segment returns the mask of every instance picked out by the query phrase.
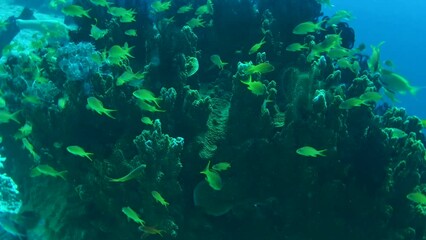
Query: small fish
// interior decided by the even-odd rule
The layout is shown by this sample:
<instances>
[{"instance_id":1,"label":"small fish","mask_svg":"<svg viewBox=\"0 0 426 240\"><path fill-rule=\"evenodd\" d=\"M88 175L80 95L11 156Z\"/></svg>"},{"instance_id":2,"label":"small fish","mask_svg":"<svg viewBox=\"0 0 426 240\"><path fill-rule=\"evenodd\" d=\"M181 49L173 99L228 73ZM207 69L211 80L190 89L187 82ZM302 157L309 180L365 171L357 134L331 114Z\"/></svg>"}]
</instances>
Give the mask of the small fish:
<instances>
[{"instance_id":1,"label":"small fish","mask_svg":"<svg viewBox=\"0 0 426 240\"><path fill-rule=\"evenodd\" d=\"M90 0L91 3L97 6L105 7L109 8L109 7L111 3L106 0Z\"/></svg>"},{"instance_id":2,"label":"small fish","mask_svg":"<svg viewBox=\"0 0 426 240\"><path fill-rule=\"evenodd\" d=\"M253 54L259 51L262 46L266 43L265 38L266 37L263 37L260 42L255 44L251 47L249 51L249 55Z\"/></svg>"},{"instance_id":3,"label":"small fish","mask_svg":"<svg viewBox=\"0 0 426 240\"><path fill-rule=\"evenodd\" d=\"M220 162L212 166L212 169L218 172L227 170L228 169L231 167L231 164L227 162Z\"/></svg>"},{"instance_id":4,"label":"small fish","mask_svg":"<svg viewBox=\"0 0 426 240\"><path fill-rule=\"evenodd\" d=\"M387 130L391 132L391 138L393 139L397 139L402 138L407 136L407 132L406 134L403 130L396 128L385 128L385 130Z\"/></svg>"},{"instance_id":5,"label":"small fish","mask_svg":"<svg viewBox=\"0 0 426 240\"><path fill-rule=\"evenodd\" d=\"M407 198L408 199L418 204L426 205L426 195L420 192L412 192L414 193L410 193L406 196Z\"/></svg>"},{"instance_id":6,"label":"small fish","mask_svg":"<svg viewBox=\"0 0 426 240\"><path fill-rule=\"evenodd\" d=\"M326 30L321 27L321 26L323 22L315 23L308 21L309 22L304 22L297 25L293 30L293 34L299 35L303 35L321 30L323 31Z\"/></svg>"},{"instance_id":7,"label":"small fish","mask_svg":"<svg viewBox=\"0 0 426 240\"><path fill-rule=\"evenodd\" d=\"M376 46L371 45L372 52L368 60L368 66L371 72L376 72L380 70L380 55L381 49L380 51L381 46L386 42L382 41Z\"/></svg>"},{"instance_id":8,"label":"small fish","mask_svg":"<svg viewBox=\"0 0 426 240\"><path fill-rule=\"evenodd\" d=\"M212 171L210 168L210 161L209 161L205 169L199 173L206 175L205 176L205 179L211 188L218 191L219 190L221 190L223 186L222 180L220 176L216 171Z\"/></svg>"},{"instance_id":9,"label":"small fish","mask_svg":"<svg viewBox=\"0 0 426 240\"><path fill-rule=\"evenodd\" d=\"M31 154L35 161L39 161L40 160L40 156L35 152L33 145L29 142L27 138L22 138L23 147L28 150L30 154Z\"/></svg>"},{"instance_id":10,"label":"small fish","mask_svg":"<svg viewBox=\"0 0 426 240\"><path fill-rule=\"evenodd\" d=\"M229 63L222 62L222 61L220 57L221 56L214 54L216 55L212 55L210 58L211 62L215 65L221 70L223 70L223 67Z\"/></svg>"},{"instance_id":11,"label":"small fish","mask_svg":"<svg viewBox=\"0 0 426 240\"><path fill-rule=\"evenodd\" d=\"M87 103L86 108L93 111L97 112L100 115L104 114L109 117L113 119L115 119L111 114L111 112L118 111L116 110L108 109L104 107L102 102L95 97L90 97L87 99Z\"/></svg>"},{"instance_id":12,"label":"small fish","mask_svg":"<svg viewBox=\"0 0 426 240\"><path fill-rule=\"evenodd\" d=\"M365 101L366 102L376 102L380 101L383 97L380 93L376 92L368 92L364 93L358 98Z\"/></svg>"},{"instance_id":13,"label":"small fish","mask_svg":"<svg viewBox=\"0 0 426 240\"><path fill-rule=\"evenodd\" d=\"M368 106L365 102L366 102L365 100L358 98L350 98L340 103L339 108L340 109L347 110L351 109L355 107L359 107L363 105Z\"/></svg>"},{"instance_id":14,"label":"small fish","mask_svg":"<svg viewBox=\"0 0 426 240\"><path fill-rule=\"evenodd\" d=\"M147 117L142 117L141 120L141 122L147 125L153 125L153 120L151 118Z\"/></svg>"},{"instance_id":15,"label":"small fish","mask_svg":"<svg viewBox=\"0 0 426 240\"><path fill-rule=\"evenodd\" d=\"M145 221L140 218L139 216L132 208L128 207L123 207L122 210L123 213L130 219L139 224L143 226L145 225Z\"/></svg>"},{"instance_id":16,"label":"small fish","mask_svg":"<svg viewBox=\"0 0 426 240\"><path fill-rule=\"evenodd\" d=\"M141 231L144 232L144 233L141 238L144 239L149 235L158 235L162 237L163 235L161 234L165 231L164 230L160 230L154 227L144 225L137 228Z\"/></svg>"},{"instance_id":17,"label":"small fish","mask_svg":"<svg viewBox=\"0 0 426 240\"><path fill-rule=\"evenodd\" d=\"M151 193L154 199L162 205L166 207L170 204L162 197L160 193L156 191L152 191Z\"/></svg>"},{"instance_id":18,"label":"small fish","mask_svg":"<svg viewBox=\"0 0 426 240\"><path fill-rule=\"evenodd\" d=\"M96 40L102 39L109 31L108 29L101 29L95 25L93 23L91 26L91 32L89 36Z\"/></svg>"},{"instance_id":19,"label":"small fish","mask_svg":"<svg viewBox=\"0 0 426 240\"><path fill-rule=\"evenodd\" d=\"M133 96L134 96L139 99L143 101L149 102L153 102L157 107L160 107L158 103L161 99L160 97L155 97L154 93L146 89L140 89L133 92Z\"/></svg>"},{"instance_id":20,"label":"small fish","mask_svg":"<svg viewBox=\"0 0 426 240\"><path fill-rule=\"evenodd\" d=\"M130 172L126 175L120 178L112 178L108 180L111 182L126 182L130 180L134 179L140 176L143 172L146 167L146 164L141 164L141 165L137 167Z\"/></svg>"},{"instance_id":21,"label":"small fish","mask_svg":"<svg viewBox=\"0 0 426 240\"><path fill-rule=\"evenodd\" d=\"M137 105L142 111L155 112L164 112L167 110L159 109L155 106L151 105L148 103L139 99L137 99Z\"/></svg>"},{"instance_id":22,"label":"small fish","mask_svg":"<svg viewBox=\"0 0 426 240\"><path fill-rule=\"evenodd\" d=\"M294 52L301 51L304 49L308 49L307 44L303 44L303 45L299 43L293 43L291 44L286 47L286 51Z\"/></svg>"},{"instance_id":23,"label":"small fish","mask_svg":"<svg viewBox=\"0 0 426 240\"><path fill-rule=\"evenodd\" d=\"M139 36L137 34L137 30L135 29L129 29L125 31L125 35L129 36L133 36L134 37Z\"/></svg>"},{"instance_id":24,"label":"small fish","mask_svg":"<svg viewBox=\"0 0 426 240\"><path fill-rule=\"evenodd\" d=\"M296 153L303 156L310 157L325 156L324 152L325 154L326 149L322 150L317 150L314 148L309 146L305 146L296 150Z\"/></svg>"},{"instance_id":25,"label":"small fish","mask_svg":"<svg viewBox=\"0 0 426 240\"><path fill-rule=\"evenodd\" d=\"M66 179L65 177L68 172L69 171L60 171L60 172L56 170L52 167L48 165L38 165L38 166L32 169L30 175L32 177L36 177L42 175L50 176L55 177L59 177L63 179L63 180L67 180Z\"/></svg>"},{"instance_id":26,"label":"small fish","mask_svg":"<svg viewBox=\"0 0 426 240\"><path fill-rule=\"evenodd\" d=\"M380 71L381 75L380 82L382 83L387 90L397 93L405 94L407 92L413 95L415 95L420 89L419 87L415 87L411 85L409 81L404 77L398 74L388 70L383 69Z\"/></svg>"},{"instance_id":27,"label":"small fish","mask_svg":"<svg viewBox=\"0 0 426 240\"><path fill-rule=\"evenodd\" d=\"M25 137L31 134L32 130L32 126L31 122L28 121L25 123L26 124L17 130L22 134L23 137Z\"/></svg>"},{"instance_id":28,"label":"small fish","mask_svg":"<svg viewBox=\"0 0 426 240\"><path fill-rule=\"evenodd\" d=\"M177 11L178 14L182 14L193 10L192 4L188 4L188 5L181 6Z\"/></svg>"},{"instance_id":29,"label":"small fish","mask_svg":"<svg viewBox=\"0 0 426 240\"><path fill-rule=\"evenodd\" d=\"M154 2L151 5L151 7L156 13L163 12L167 10L171 7L171 1L169 1L163 2L159 0Z\"/></svg>"},{"instance_id":30,"label":"small fish","mask_svg":"<svg viewBox=\"0 0 426 240\"><path fill-rule=\"evenodd\" d=\"M252 81L251 78L251 74L248 81L241 81L242 83L247 85L247 89L251 91L254 95L259 96L261 96L265 94L266 92L266 88L264 84L262 82L258 81Z\"/></svg>"},{"instance_id":31,"label":"small fish","mask_svg":"<svg viewBox=\"0 0 426 240\"><path fill-rule=\"evenodd\" d=\"M256 65L252 65L248 67L247 68L245 71L246 74L251 74L258 73L262 74L267 73L274 71L274 66L271 64L267 62L264 62Z\"/></svg>"},{"instance_id":32,"label":"small fish","mask_svg":"<svg viewBox=\"0 0 426 240\"><path fill-rule=\"evenodd\" d=\"M394 68L394 64L392 60L385 60L384 63L385 66L392 68Z\"/></svg>"},{"instance_id":33,"label":"small fish","mask_svg":"<svg viewBox=\"0 0 426 240\"><path fill-rule=\"evenodd\" d=\"M82 147L74 145L75 146L69 146L67 147L67 151L72 154L77 156L89 158L88 159L91 161L93 161L91 157L89 156L94 155L94 153L90 153L85 151Z\"/></svg>"},{"instance_id":34,"label":"small fish","mask_svg":"<svg viewBox=\"0 0 426 240\"><path fill-rule=\"evenodd\" d=\"M88 14L88 13L90 10L91 9L87 10L83 9L84 8L78 5L69 5L62 8L62 13L63 13L68 16L73 17L81 17L86 16L84 17L90 18L90 16Z\"/></svg>"}]
</instances>

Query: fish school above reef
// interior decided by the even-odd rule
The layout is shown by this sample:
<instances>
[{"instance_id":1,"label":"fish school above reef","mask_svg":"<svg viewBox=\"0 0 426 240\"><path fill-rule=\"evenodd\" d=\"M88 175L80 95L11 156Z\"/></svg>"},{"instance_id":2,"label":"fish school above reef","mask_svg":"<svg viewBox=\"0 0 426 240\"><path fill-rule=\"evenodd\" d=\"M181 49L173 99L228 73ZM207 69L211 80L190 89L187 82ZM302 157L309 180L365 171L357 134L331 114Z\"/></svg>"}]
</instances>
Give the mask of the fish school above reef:
<instances>
[{"instance_id":1,"label":"fish school above reef","mask_svg":"<svg viewBox=\"0 0 426 240\"><path fill-rule=\"evenodd\" d=\"M5 172L0 186L7 194L0 199L1 211L17 228L7 230L8 234L31 239L55 240L104 239L183 239L187 240L266 239L426 239L425 138L421 131L426 122L382 101L397 102L399 94L416 94L418 89L380 58L381 43L372 43L370 55L364 45L354 46L356 33L350 26L351 12L338 9L333 16L323 16L320 9L333 6L329 1L253 0L166 0L162 1L50 0L49 9L65 16L65 21L30 19L2 20L0 30L6 34L12 25L35 32L25 42L13 41L3 48L0 69L0 129ZM33 225L12 219L32 215Z\"/></svg>"}]
</instances>

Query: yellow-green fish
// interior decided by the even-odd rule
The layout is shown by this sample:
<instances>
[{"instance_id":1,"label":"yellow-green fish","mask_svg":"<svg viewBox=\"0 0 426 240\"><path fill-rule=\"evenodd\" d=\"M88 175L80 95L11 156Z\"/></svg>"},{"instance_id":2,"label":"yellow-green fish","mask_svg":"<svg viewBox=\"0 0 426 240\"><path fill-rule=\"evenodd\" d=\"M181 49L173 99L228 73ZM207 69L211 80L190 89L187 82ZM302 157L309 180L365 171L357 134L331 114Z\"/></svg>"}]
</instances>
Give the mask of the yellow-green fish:
<instances>
[{"instance_id":1,"label":"yellow-green fish","mask_svg":"<svg viewBox=\"0 0 426 240\"><path fill-rule=\"evenodd\" d=\"M149 102L153 102L157 107L160 107L158 103L161 99L160 97L155 97L154 93L146 89L140 89L133 92L133 96L134 96L139 99L143 101Z\"/></svg>"},{"instance_id":2,"label":"yellow-green fish","mask_svg":"<svg viewBox=\"0 0 426 240\"><path fill-rule=\"evenodd\" d=\"M381 46L386 42L382 41L376 46L371 45L372 53L368 60L368 66L371 72L375 72L380 70L381 69L380 64L380 50Z\"/></svg>"},{"instance_id":3,"label":"yellow-green fish","mask_svg":"<svg viewBox=\"0 0 426 240\"><path fill-rule=\"evenodd\" d=\"M21 124L18 119L18 114L22 111L20 110L19 110L13 113L11 113L5 110L0 110L0 124L3 123L9 123L10 119L11 120L19 124Z\"/></svg>"},{"instance_id":4,"label":"yellow-green fish","mask_svg":"<svg viewBox=\"0 0 426 240\"><path fill-rule=\"evenodd\" d=\"M171 7L171 1L161 2L163 1L158 0L154 2L151 5L152 8L156 13L163 12L167 10Z\"/></svg>"},{"instance_id":5,"label":"yellow-green fish","mask_svg":"<svg viewBox=\"0 0 426 240\"><path fill-rule=\"evenodd\" d=\"M231 167L231 164L227 162L220 162L218 163L213 165L212 168L214 170L218 172L227 170L228 169Z\"/></svg>"},{"instance_id":6,"label":"yellow-green fish","mask_svg":"<svg viewBox=\"0 0 426 240\"><path fill-rule=\"evenodd\" d=\"M145 221L140 218L139 216L132 208L128 207L123 207L122 210L123 213L130 219L137 223L142 225L143 226L145 225Z\"/></svg>"},{"instance_id":7,"label":"yellow-green fish","mask_svg":"<svg viewBox=\"0 0 426 240\"><path fill-rule=\"evenodd\" d=\"M38 161L40 160L40 156L35 152L33 145L29 142L27 138L22 138L23 147L26 149L27 149L34 159L34 160Z\"/></svg>"},{"instance_id":8,"label":"yellow-green fish","mask_svg":"<svg viewBox=\"0 0 426 240\"><path fill-rule=\"evenodd\" d=\"M383 97L380 93L376 92L365 92L367 93L363 93L359 98L365 101L366 102L376 102L380 101Z\"/></svg>"},{"instance_id":9,"label":"yellow-green fish","mask_svg":"<svg viewBox=\"0 0 426 240\"><path fill-rule=\"evenodd\" d=\"M205 179L211 188L215 190L221 190L223 186L222 180L218 172L215 171L210 169L210 161L209 161L205 169L199 173L206 175L205 176Z\"/></svg>"},{"instance_id":10,"label":"yellow-green fish","mask_svg":"<svg viewBox=\"0 0 426 240\"><path fill-rule=\"evenodd\" d=\"M266 88L262 82L258 81L252 81L251 78L251 74L250 77L248 81L243 81L241 80L242 83L247 85L247 89L251 91L254 94L258 96L264 95L266 92Z\"/></svg>"},{"instance_id":11,"label":"yellow-green fish","mask_svg":"<svg viewBox=\"0 0 426 240\"><path fill-rule=\"evenodd\" d=\"M309 146L305 146L296 150L296 153L303 156L310 157L325 156L325 153L326 149L321 150L317 150L314 148Z\"/></svg>"},{"instance_id":12,"label":"yellow-green fish","mask_svg":"<svg viewBox=\"0 0 426 240\"><path fill-rule=\"evenodd\" d=\"M304 22L297 25L293 30L293 34L300 35L302 35L314 32L321 30L324 30L321 26L323 22L314 23L310 21L306 22Z\"/></svg>"},{"instance_id":13,"label":"yellow-green fish","mask_svg":"<svg viewBox=\"0 0 426 240\"><path fill-rule=\"evenodd\" d=\"M72 154L77 156L89 158L88 159L91 161L93 161L91 157L90 156L94 155L94 153L90 153L85 151L82 147L75 145L73 146L69 146L67 147L67 151Z\"/></svg>"},{"instance_id":14,"label":"yellow-green fish","mask_svg":"<svg viewBox=\"0 0 426 240\"><path fill-rule=\"evenodd\" d=\"M66 179L65 177L68 172L69 171L60 171L60 172L56 170L52 167L48 165L38 165L38 166L32 169L30 175L32 177L36 177L41 175L45 175L55 177L59 177L63 179L63 180L67 180Z\"/></svg>"},{"instance_id":15,"label":"yellow-green fish","mask_svg":"<svg viewBox=\"0 0 426 240\"><path fill-rule=\"evenodd\" d=\"M102 38L108 33L108 29L101 29L95 25L93 23L91 26L91 32L89 36L91 36L93 39L98 40Z\"/></svg>"},{"instance_id":16,"label":"yellow-green fish","mask_svg":"<svg viewBox=\"0 0 426 240\"><path fill-rule=\"evenodd\" d=\"M408 80L404 77L398 74L388 70L383 69L380 71L381 75L380 81L386 89L392 92L397 93L405 94L406 92L410 93L414 96L420 89L420 88L412 86Z\"/></svg>"},{"instance_id":17,"label":"yellow-green fish","mask_svg":"<svg viewBox=\"0 0 426 240\"><path fill-rule=\"evenodd\" d=\"M286 47L286 51L295 52L300 51L304 49L307 49L308 48L306 44L294 43L291 44Z\"/></svg>"},{"instance_id":18,"label":"yellow-green fish","mask_svg":"<svg viewBox=\"0 0 426 240\"><path fill-rule=\"evenodd\" d=\"M139 99L137 99L137 103L136 103L139 108L143 111L154 112L164 112L167 110L159 109L155 106L151 105L148 103Z\"/></svg>"},{"instance_id":19,"label":"yellow-green fish","mask_svg":"<svg viewBox=\"0 0 426 240\"><path fill-rule=\"evenodd\" d=\"M111 3L106 0L90 0L91 3L97 6L106 7L108 8L109 7Z\"/></svg>"},{"instance_id":20,"label":"yellow-green fish","mask_svg":"<svg viewBox=\"0 0 426 240\"><path fill-rule=\"evenodd\" d=\"M151 193L154 199L162 205L166 207L170 204L162 197L160 193L156 191L152 191Z\"/></svg>"},{"instance_id":21,"label":"yellow-green fish","mask_svg":"<svg viewBox=\"0 0 426 240\"><path fill-rule=\"evenodd\" d=\"M406 196L407 198L408 199L418 204L426 205L426 195L420 192L412 192L414 193L410 193Z\"/></svg>"},{"instance_id":22,"label":"yellow-green fish","mask_svg":"<svg viewBox=\"0 0 426 240\"><path fill-rule=\"evenodd\" d=\"M264 62L256 65L252 65L248 67L247 68L245 71L246 74L251 74L258 73L262 74L267 73L274 71L274 66L271 64L267 62Z\"/></svg>"},{"instance_id":23,"label":"yellow-green fish","mask_svg":"<svg viewBox=\"0 0 426 240\"><path fill-rule=\"evenodd\" d=\"M222 62L221 58L219 57L221 56L214 54L216 55L212 55L210 58L211 62L215 65L221 70L222 70L224 66L228 64L229 63Z\"/></svg>"},{"instance_id":24,"label":"yellow-green fish","mask_svg":"<svg viewBox=\"0 0 426 240\"><path fill-rule=\"evenodd\" d=\"M263 37L260 42L255 44L251 47L249 51L249 55L253 54L259 51L262 46L266 43L265 38L266 37Z\"/></svg>"},{"instance_id":25,"label":"yellow-green fish","mask_svg":"<svg viewBox=\"0 0 426 240\"><path fill-rule=\"evenodd\" d=\"M126 175L122 177L118 178L112 178L108 180L111 182L125 182L136 178L141 175L146 167L146 164L141 164L141 165L137 167L130 172Z\"/></svg>"},{"instance_id":26,"label":"yellow-green fish","mask_svg":"<svg viewBox=\"0 0 426 240\"><path fill-rule=\"evenodd\" d=\"M365 103L366 101L364 100L359 98L353 97L355 98L350 98L344 101L339 105L339 109L347 110L351 109L355 107L360 107L362 105L369 106Z\"/></svg>"},{"instance_id":27,"label":"yellow-green fish","mask_svg":"<svg viewBox=\"0 0 426 240\"><path fill-rule=\"evenodd\" d=\"M63 13L68 16L75 17L81 17L86 16L84 17L90 18L90 16L88 14L88 12L91 10L86 10L82 7L78 5L69 5L62 8L62 13Z\"/></svg>"},{"instance_id":28,"label":"yellow-green fish","mask_svg":"<svg viewBox=\"0 0 426 240\"><path fill-rule=\"evenodd\" d=\"M135 29L129 29L125 31L125 35L130 36L136 37L137 35L137 30Z\"/></svg>"},{"instance_id":29,"label":"yellow-green fish","mask_svg":"<svg viewBox=\"0 0 426 240\"><path fill-rule=\"evenodd\" d=\"M90 110L94 111L101 115L104 114L109 117L113 119L115 119L111 114L111 112L113 112L117 110L108 109L104 107L102 102L95 97L90 97L87 99L87 103L86 108Z\"/></svg>"},{"instance_id":30,"label":"yellow-green fish","mask_svg":"<svg viewBox=\"0 0 426 240\"><path fill-rule=\"evenodd\" d=\"M182 14L190 11L193 10L192 4L188 4L188 5L181 6L177 11L178 14Z\"/></svg>"},{"instance_id":31,"label":"yellow-green fish","mask_svg":"<svg viewBox=\"0 0 426 240\"><path fill-rule=\"evenodd\" d=\"M391 132L391 138L393 139L397 139L402 138L407 136L407 132L406 134L403 130L396 128L385 128L385 130L387 130Z\"/></svg>"},{"instance_id":32,"label":"yellow-green fish","mask_svg":"<svg viewBox=\"0 0 426 240\"><path fill-rule=\"evenodd\" d=\"M153 120L151 118L147 117L142 117L141 120L141 122L147 125L153 125Z\"/></svg>"}]
</instances>

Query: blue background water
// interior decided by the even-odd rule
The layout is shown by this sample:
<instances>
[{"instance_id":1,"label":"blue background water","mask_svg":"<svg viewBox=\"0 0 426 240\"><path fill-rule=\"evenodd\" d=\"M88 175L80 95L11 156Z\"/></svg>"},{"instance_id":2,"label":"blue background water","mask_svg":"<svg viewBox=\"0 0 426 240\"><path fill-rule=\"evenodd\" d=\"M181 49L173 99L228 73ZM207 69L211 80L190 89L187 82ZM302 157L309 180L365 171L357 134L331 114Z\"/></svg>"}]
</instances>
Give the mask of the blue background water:
<instances>
[{"instance_id":1,"label":"blue background water","mask_svg":"<svg viewBox=\"0 0 426 240\"><path fill-rule=\"evenodd\" d=\"M409 114L417 115L421 118L426 118L426 80L426 18L425 14L426 6L426 1L420 0L413 0L409 1L403 0L339 0L331 2L336 6L333 8L325 7L324 12L327 14L332 14L338 10L349 10L354 15L355 19L349 22L356 32L356 46L361 43L365 43L369 52L370 50L369 45L376 45L382 41L386 42L382 47L381 55L383 60L391 59L395 66L395 71L409 79L413 86L425 87L415 96L407 95L401 95L396 97L402 102L394 104L406 108Z\"/></svg>"}]
</instances>

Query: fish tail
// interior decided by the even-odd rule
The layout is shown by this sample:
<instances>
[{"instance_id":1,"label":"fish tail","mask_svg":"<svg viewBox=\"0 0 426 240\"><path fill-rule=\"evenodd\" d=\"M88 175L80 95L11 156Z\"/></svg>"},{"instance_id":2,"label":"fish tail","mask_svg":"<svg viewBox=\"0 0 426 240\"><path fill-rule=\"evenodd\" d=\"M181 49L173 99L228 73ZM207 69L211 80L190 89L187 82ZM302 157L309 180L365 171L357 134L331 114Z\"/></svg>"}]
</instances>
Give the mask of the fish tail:
<instances>
[{"instance_id":1,"label":"fish tail","mask_svg":"<svg viewBox=\"0 0 426 240\"><path fill-rule=\"evenodd\" d=\"M20 110L19 110L15 112L10 116L10 119L14 121L19 124L21 124L17 117L18 117L18 114L22 111Z\"/></svg>"},{"instance_id":2,"label":"fish tail","mask_svg":"<svg viewBox=\"0 0 426 240\"><path fill-rule=\"evenodd\" d=\"M115 112L117 110L108 109L104 112L105 114L106 115L111 118L113 119L117 119L115 117L111 115L111 112Z\"/></svg>"},{"instance_id":3,"label":"fish tail","mask_svg":"<svg viewBox=\"0 0 426 240\"><path fill-rule=\"evenodd\" d=\"M324 150L320 150L318 154L320 156L326 157L324 156L326 156L325 153L327 150L328 149L322 149Z\"/></svg>"},{"instance_id":4,"label":"fish tail","mask_svg":"<svg viewBox=\"0 0 426 240\"><path fill-rule=\"evenodd\" d=\"M421 88L419 87L411 87L410 92L412 95L416 95Z\"/></svg>"},{"instance_id":5,"label":"fish tail","mask_svg":"<svg viewBox=\"0 0 426 240\"><path fill-rule=\"evenodd\" d=\"M64 171L59 172L58 176L64 180L66 180L66 178L65 178L68 173L68 171L66 170Z\"/></svg>"}]
</instances>

